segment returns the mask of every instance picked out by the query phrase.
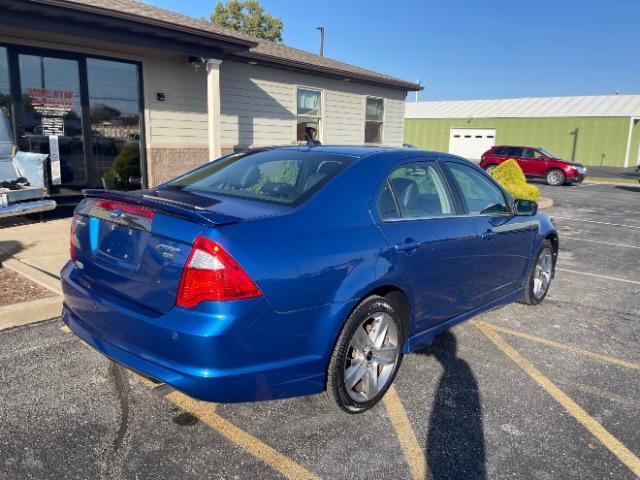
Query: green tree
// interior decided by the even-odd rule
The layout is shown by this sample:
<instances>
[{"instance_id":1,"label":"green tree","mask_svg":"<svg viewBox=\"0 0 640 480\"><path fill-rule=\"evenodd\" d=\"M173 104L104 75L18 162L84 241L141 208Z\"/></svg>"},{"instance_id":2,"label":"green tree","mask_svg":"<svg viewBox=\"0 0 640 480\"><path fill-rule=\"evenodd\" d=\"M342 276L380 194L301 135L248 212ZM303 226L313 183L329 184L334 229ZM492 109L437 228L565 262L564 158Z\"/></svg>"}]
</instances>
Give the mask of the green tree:
<instances>
[{"instance_id":1,"label":"green tree","mask_svg":"<svg viewBox=\"0 0 640 480\"><path fill-rule=\"evenodd\" d=\"M220 26L226 27L261 38L281 43L282 39L283 23L281 19L275 17L266 12L258 0L229 0L225 3L218 1L214 11L210 18L213 23Z\"/></svg>"}]
</instances>

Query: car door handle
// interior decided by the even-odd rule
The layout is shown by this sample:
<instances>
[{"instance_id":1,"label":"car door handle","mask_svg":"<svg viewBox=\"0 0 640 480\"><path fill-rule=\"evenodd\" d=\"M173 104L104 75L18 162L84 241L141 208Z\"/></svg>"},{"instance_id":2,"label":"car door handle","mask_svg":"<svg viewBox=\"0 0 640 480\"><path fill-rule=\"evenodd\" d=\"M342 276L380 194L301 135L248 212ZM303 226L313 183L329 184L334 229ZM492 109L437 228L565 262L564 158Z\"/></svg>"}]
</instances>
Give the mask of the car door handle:
<instances>
[{"instance_id":1,"label":"car door handle","mask_svg":"<svg viewBox=\"0 0 640 480\"><path fill-rule=\"evenodd\" d=\"M399 244L396 244L394 248L395 248L396 251L403 252L411 254L412 253L420 246L421 242L414 241L413 239L408 239L403 242Z\"/></svg>"}]
</instances>

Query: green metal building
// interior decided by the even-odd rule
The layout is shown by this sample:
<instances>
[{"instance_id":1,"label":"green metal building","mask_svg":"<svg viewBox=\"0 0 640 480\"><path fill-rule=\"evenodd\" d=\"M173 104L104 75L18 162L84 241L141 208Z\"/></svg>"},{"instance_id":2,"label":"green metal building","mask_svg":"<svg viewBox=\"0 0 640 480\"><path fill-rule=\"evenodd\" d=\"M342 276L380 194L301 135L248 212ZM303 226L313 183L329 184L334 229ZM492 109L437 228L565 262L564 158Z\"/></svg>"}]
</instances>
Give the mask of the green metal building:
<instances>
[{"instance_id":1,"label":"green metal building","mask_svg":"<svg viewBox=\"0 0 640 480\"><path fill-rule=\"evenodd\" d=\"M590 166L632 167L640 164L640 95L612 95L600 96L524 98L497 100L441 101L406 103L404 141L424 149L443 151L478 160L481 154L493 145L518 145L542 147L561 158L580 162Z\"/></svg>"}]
</instances>

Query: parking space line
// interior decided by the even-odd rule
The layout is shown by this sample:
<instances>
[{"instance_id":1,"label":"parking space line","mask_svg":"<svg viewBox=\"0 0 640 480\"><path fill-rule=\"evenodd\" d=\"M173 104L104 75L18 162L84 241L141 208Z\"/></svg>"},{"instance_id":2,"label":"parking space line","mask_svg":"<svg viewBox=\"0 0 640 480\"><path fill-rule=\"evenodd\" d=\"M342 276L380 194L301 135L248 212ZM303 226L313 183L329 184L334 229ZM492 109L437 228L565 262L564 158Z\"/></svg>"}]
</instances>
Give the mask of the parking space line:
<instances>
[{"instance_id":1,"label":"parking space line","mask_svg":"<svg viewBox=\"0 0 640 480\"><path fill-rule=\"evenodd\" d=\"M473 324L503 352L508 357L526 373L572 416L603 444L611 452L636 476L640 476L640 459L636 456L621 442L609 432L605 428L559 388L548 378L501 337L491 327L474 322Z\"/></svg>"},{"instance_id":2,"label":"parking space line","mask_svg":"<svg viewBox=\"0 0 640 480\"><path fill-rule=\"evenodd\" d=\"M157 390L159 394L172 403L196 417L217 432L287 478L293 480L303 479L320 480L320 478L289 458L273 449L257 438L239 428L215 413L216 404L199 401L191 398L186 395L174 390L167 392L164 387L166 384L157 384L134 371L130 371L138 382L153 391ZM74 334L66 325L59 329L66 334ZM80 341L81 344L93 351L84 341Z\"/></svg>"},{"instance_id":3,"label":"parking space line","mask_svg":"<svg viewBox=\"0 0 640 480\"><path fill-rule=\"evenodd\" d=\"M629 369L636 370L640 370L640 364L604 355L594 352L582 349L581 348L525 333L481 321L474 321L478 325L483 326L495 331L522 338L549 346L555 348L573 352L595 359L602 362L607 363Z\"/></svg>"},{"instance_id":4,"label":"parking space line","mask_svg":"<svg viewBox=\"0 0 640 480\"><path fill-rule=\"evenodd\" d=\"M199 419L224 437L240 447L285 477L292 480L303 479L319 480L319 477L314 474L288 457L278 452L257 438L215 413L215 404L195 400L179 392L175 391L164 397L176 405Z\"/></svg>"},{"instance_id":5,"label":"parking space line","mask_svg":"<svg viewBox=\"0 0 640 480\"><path fill-rule=\"evenodd\" d=\"M640 229L640 225L633 225L613 223L584 219L580 219L571 217L567 217L555 215L551 215L552 219L561 219L589 223L600 224L604 225L620 227L636 229Z\"/></svg>"},{"instance_id":6,"label":"parking space line","mask_svg":"<svg viewBox=\"0 0 640 480\"><path fill-rule=\"evenodd\" d=\"M410 469L413 480L423 480L432 478L427 466L425 454L418 441L395 387L392 385L383 397L383 401Z\"/></svg>"},{"instance_id":7,"label":"parking space line","mask_svg":"<svg viewBox=\"0 0 640 480\"><path fill-rule=\"evenodd\" d=\"M563 232L562 237L563 240L568 239L568 240L586 242L606 245L620 247L638 249L640 249L640 246L631 245L627 244L624 244L609 242L580 238L567 235Z\"/></svg>"},{"instance_id":8,"label":"parking space line","mask_svg":"<svg viewBox=\"0 0 640 480\"><path fill-rule=\"evenodd\" d=\"M571 273L582 275L609 280L640 285L640 281L625 279L626 278L615 277L586 272L583 272L575 270L563 268L556 268L556 271Z\"/></svg>"}]
</instances>

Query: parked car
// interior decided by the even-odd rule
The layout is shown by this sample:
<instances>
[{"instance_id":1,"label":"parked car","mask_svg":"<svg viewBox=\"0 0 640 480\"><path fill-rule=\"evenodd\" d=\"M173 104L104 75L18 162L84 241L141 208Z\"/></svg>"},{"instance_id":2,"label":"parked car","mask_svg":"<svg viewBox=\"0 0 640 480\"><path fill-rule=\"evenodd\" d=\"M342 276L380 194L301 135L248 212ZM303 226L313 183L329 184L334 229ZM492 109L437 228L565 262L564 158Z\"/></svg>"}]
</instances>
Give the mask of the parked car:
<instances>
[{"instance_id":1,"label":"parked car","mask_svg":"<svg viewBox=\"0 0 640 480\"><path fill-rule=\"evenodd\" d=\"M71 229L71 261L63 268L64 322L83 340L116 362L167 383L195 398L219 402L255 401L328 392L328 396L343 410L354 414L369 409L378 402L392 383L405 354L428 345L439 333L479 313L513 301L539 305L549 291L558 251L558 234L546 215L538 213L535 201L515 201L485 172L466 160L445 154L416 150L367 147L292 146L249 151L224 157L153 189L134 192L87 190L75 213Z\"/></svg>"},{"instance_id":2,"label":"parked car","mask_svg":"<svg viewBox=\"0 0 640 480\"><path fill-rule=\"evenodd\" d=\"M582 182L586 175L587 169L581 164L560 159L542 148L517 146L494 146L481 156L480 166L489 172L499 164L509 159L515 159L527 177L546 179L547 184L555 186Z\"/></svg>"}]
</instances>

